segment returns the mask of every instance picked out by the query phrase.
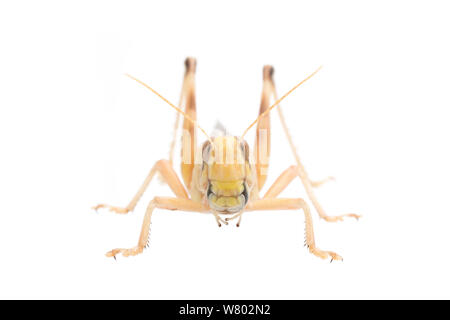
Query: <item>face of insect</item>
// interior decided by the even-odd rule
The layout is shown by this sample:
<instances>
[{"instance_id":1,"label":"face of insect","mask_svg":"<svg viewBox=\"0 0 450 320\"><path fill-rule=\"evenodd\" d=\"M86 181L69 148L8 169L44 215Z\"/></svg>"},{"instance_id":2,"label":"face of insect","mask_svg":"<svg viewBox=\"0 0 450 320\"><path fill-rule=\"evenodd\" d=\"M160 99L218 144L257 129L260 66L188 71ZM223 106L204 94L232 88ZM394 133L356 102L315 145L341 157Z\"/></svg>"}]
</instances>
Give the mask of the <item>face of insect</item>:
<instances>
[{"instance_id":1,"label":"face of insect","mask_svg":"<svg viewBox=\"0 0 450 320\"><path fill-rule=\"evenodd\" d=\"M207 198L210 208L220 213L235 213L241 211L248 202L251 185L248 178L250 174L249 151L248 144L244 141L240 141L237 137L229 136L221 136L213 138L213 145L208 141L204 143L202 150L203 162L203 173L207 178L208 182L207 191Z\"/></svg>"}]
</instances>

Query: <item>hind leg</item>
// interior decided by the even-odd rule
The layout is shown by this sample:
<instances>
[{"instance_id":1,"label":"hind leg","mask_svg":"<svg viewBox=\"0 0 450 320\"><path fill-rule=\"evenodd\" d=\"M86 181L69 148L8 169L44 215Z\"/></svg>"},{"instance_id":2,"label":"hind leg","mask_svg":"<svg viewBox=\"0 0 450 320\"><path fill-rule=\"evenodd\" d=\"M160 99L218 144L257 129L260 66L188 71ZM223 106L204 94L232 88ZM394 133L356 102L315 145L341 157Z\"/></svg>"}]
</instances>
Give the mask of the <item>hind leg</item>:
<instances>
[{"instance_id":1,"label":"hind leg","mask_svg":"<svg viewBox=\"0 0 450 320\"><path fill-rule=\"evenodd\" d=\"M315 195L313 188L319 186L325 182L333 179L332 177L319 181L315 182L310 179L302 163L301 162L290 134L280 105L278 105L277 108L280 120L293 154L297 165L290 168L283 173L271 189L274 188L266 193L265 198L270 197L275 191L279 189L283 190L293 179L297 175L303 184L307 194L313 205L321 218L329 222L334 222L342 220L344 216L353 217L357 219L361 216L354 214L348 214L340 216L328 216L323 209ZM273 79L273 77L270 77L270 91L276 100L278 100Z\"/></svg>"},{"instance_id":2,"label":"hind leg","mask_svg":"<svg viewBox=\"0 0 450 320\"><path fill-rule=\"evenodd\" d=\"M270 113L268 113L261 118L257 124L254 151L255 149L255 164L258 186L260 191L263 187L267 178L267 173L269 164L269 160L271 148L271 130ZM263 69L263 86L259 111L259 115L263 114L270 106L270 101L272 90L272 83L273 67L266 65Z\"/></svg>"}]
</instances>

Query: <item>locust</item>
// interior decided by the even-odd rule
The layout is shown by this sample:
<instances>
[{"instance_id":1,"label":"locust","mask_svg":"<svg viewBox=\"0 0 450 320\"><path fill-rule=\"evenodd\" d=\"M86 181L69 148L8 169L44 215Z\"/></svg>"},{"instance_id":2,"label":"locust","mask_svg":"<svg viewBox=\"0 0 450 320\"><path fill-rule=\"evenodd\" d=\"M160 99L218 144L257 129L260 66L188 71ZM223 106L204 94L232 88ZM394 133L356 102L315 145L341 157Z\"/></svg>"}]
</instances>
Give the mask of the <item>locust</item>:
<instances>
[{"instance_id":1,"label":"locust","mask_svg":"<svg viewBox=\"0 0 450 320\"><path fill-rule=\"evenodd\" d=\"M117 248L107 252L106 257L115 257L120 254L126 257L141 254L148 245L152 214L155 209L176 210L187 212L209 213L213 215L218 226L228 225L231 220L237 220L236 226L240 225L244 212L292 210L303 212L305 220L305 245L310 252L321 259L342 260L341 256L333 251L321 250L316 245L310 208L307 202L301 198L284 198L278 197L294 179L299 178L304 186L307 195L322 220L330 222L342 221L345 216L359 219L360 215L352 213L335 216L327 215L315 195L314 188L334 178L330 177L319 181L312 181L301 162L286 124L285 118L279 105L285 98L319 71L320 67L296 85L279 99L277 95L274 80L274 68L269 65L263 66L263 87L258 117L246 128L241 136L234 136L228 133L219 126L214 135L209 136L197 122L195 79L197 60L189 56L185 61L185 70L179 104L176 106L144 82L126 73L126 75L154 93L177 112L172 142L170 146L169 159L161 159L154 164L138 191L126 207L119 207L101 203L92 208L96 210L104 208L119 214L126 214L133 211L145 191L156 174L169 186L174 195L173 197L155 196L147 205L137 245L131 248ZM284 131L296 162L282 172L264 194L261 193L267 177L271 147L271 130L270 111L276 107ZM173 157L181 115L183 118L181 138L181 180L173 166ZM256 125L256 135L253 151L244 138L250 129ZM202 144L197 145L197 129L207 137Z\"/></svg>"}]
</instances>

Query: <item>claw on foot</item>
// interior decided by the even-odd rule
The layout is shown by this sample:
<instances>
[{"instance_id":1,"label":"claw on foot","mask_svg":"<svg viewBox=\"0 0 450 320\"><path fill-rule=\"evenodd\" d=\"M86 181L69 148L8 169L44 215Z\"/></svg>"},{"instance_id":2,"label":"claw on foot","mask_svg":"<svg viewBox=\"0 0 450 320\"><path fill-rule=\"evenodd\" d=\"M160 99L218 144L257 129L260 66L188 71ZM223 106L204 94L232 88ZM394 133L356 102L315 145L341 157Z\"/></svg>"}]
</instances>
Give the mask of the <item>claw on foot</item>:
<instances>
[{"instance_id":1,"label":"claw on foot","mask_svg":"<svg viewBox=\"0 0 450 320\"><path fill-rule=\"evenodd\" d=\"M108 257L112 257L115 259L118 254L122 254L122 256L126 257L130 256L134 256L143 252L143 248L138 246L128 249L120 248L114 249L110 251L105 254Z\"/></svg>"},{"instance_id":2,"label":"claw on foot","mask_svg":"<svg viewBox=\"0 0 450 320\"><path fill-rule=\"evenodd\" d=\"M334 260L333 256L330 260L330 262L331 264ZM343 258L341 256L339 260L343 262Z\"/></svg>"},{"instance_id":3,"label":"claw on foot","mask_svg":"<svg viewBox=\"0 0 450 320\"><path fill-rule=\"evenodd\" d=\"M125 214L129 212L130 210L127 208L118 207L112 206L105 204L98 204L100 205L93 206L92 209L94 209L96 211L99 209L103 208L107 208L110 210L108 211L114 212L118 214Z\"/></svg>"},{"instance_id":4,"label":"claw on foot","mask_svg":"<svg viewBox=\"0 0 450 320\"><path fill-rule=\"evenodd\" d=\"M330 262L337 260L343 261L343 259L341 256L334 252L330 251L325 251L309 246L309 251L313 254L320 258L324 259L331 258Z\"/></svg>"},{"instance_id":5,"label":"claw on foot","mask_svg":"<svg viewBox=\"0 0 450 320\"><path fill-rule=\"evenodd\" d=\"M335 260L343 261L343 258L339 255L333 252L328 252L328 253L331 258L330 263Z\"/></svg>"}]
</instances>

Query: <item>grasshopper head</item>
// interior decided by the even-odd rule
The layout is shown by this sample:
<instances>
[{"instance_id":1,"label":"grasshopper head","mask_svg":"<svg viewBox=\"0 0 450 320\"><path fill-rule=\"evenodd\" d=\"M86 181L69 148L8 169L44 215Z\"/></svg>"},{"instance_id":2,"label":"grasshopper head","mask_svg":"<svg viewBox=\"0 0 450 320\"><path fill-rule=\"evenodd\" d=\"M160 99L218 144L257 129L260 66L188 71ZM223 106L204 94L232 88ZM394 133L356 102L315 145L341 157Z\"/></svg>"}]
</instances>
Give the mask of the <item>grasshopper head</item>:
<instances>
[{"instance_id":1,"label":"grasshopper head","mask_svg":"<svg viewBox=\"0 0 450 320\"><path fill-rule=\"evenodd\" d=\"M235 213L241 211L245 206L249 199L249 193L252 186L250 179L249 147L246 141L240 141L238 137L230 136L220 136L213 138L213 144L209 141L205 142L202 147L203 167L202 174L207 180L207 190L206 194L208 203L210 208L220 213Z\"/></svg>"}]
</instances>

